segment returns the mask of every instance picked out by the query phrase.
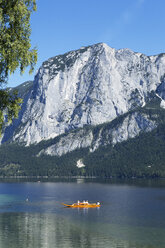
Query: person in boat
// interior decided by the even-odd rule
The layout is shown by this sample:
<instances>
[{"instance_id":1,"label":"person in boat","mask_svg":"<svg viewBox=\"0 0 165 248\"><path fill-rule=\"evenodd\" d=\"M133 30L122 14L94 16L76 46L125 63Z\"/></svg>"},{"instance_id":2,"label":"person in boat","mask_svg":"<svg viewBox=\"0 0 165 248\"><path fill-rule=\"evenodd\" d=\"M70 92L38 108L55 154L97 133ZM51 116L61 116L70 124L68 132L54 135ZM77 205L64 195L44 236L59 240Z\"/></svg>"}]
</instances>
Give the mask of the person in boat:
<instances>
[{"instance_id":1,"label":"person in boat","mask_svg":"<svg viewBox=\"0 0 165 248\"><path fill-rule=\"evenodd\" d=\"M81 204L89 204L88 199L86 202L84 199L82 203L78 202Z\"/></svg>"},{"instance_id":2,"label":"person in boat","mask_svg":"<svg viewBox=\"0 0 165 248\"><path fill-rule=\"evenodd\" d=\"M80 203L79 199L77 202L77 205L81 204Z\"/></svg>"},{"instance_id":3,"label":"person in boat","mask_svg":"<svg viewBox=\"0 0 165 248\"><path fill-rule=\"evenodd\" d=\"M97 202L97 205L100 205L100 202Z\"/></svg>"}]
</instances>

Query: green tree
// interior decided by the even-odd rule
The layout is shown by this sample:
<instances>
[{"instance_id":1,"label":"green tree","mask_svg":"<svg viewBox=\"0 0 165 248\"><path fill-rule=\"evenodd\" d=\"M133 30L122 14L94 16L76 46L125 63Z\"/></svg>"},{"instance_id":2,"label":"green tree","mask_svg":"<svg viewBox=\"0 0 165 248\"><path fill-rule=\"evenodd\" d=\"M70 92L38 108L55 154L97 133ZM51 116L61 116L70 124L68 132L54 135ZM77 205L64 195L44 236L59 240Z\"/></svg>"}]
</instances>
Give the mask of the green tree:
<instances>
[{"instance_id":1,"label":"green tree","mask_svg":"<svg viewBox=\"0 0 165 248\"><path fill-rule=\"evenodd\" d=\"M32 12L36 10L36 0L0 0L0 133L5 121L12 121L12 119L17 117L20 108L21 100L17 95L16 92L10 94L10 91L4 89L4 85L6 85L8 78L9 74L13 73L19 67L21 75L26 67L30 67L29 72L30 73L34 70L34 66L37 61L37 53L36 49L31 49L30 38L31 33L30 22L30 17Z\"/></svg>"}]
</instances>

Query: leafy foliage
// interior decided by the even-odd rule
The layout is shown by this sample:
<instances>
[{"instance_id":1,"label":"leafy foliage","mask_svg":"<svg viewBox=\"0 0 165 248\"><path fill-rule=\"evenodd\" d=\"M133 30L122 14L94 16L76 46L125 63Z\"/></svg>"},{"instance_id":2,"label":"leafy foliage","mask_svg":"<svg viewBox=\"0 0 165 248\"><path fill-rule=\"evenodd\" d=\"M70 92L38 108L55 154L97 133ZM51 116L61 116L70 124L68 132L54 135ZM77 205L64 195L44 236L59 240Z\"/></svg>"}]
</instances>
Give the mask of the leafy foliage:
<instances>
[{"instance_id":1,"label":"leafy foliage","mask_svg":"<svg viewBox=\"0 0 165 248\"><path fill-rule=\"evenodd\" d=\"M0 90L0 129L1 131L3 126L5 115L6 117L6 118L5 122L10 123L11 123L13 118L17 118L18 117L18 113L20 108L20 104L22 103L22 99L17 96L17 92L16 91L12 94L11 94L6 90Z\"/></svg>"},{"instance_id":2,"label":"leafy foliage","mask_svg":"<svg viewBox=\"0 0 165 248\"><path fill-rule=\"evenodd\" d=\"M37 54L35 49L30 50L31 46L30 41L30 36L31 32L30 25L30 15L33 10L36 10L36 5L35 0L0 0L0 31L1 35L0 42L0 60L2 67L0 67L5 69L2 72L6 79L9 72L13 72L19 67L22 73L26 67L30 65L30 73L34 69L34 65L37 59ZM2 76L1 81L2 83L3 78Z\"/></svg>"},{"instance_id":3,"label":"leafy foliage","mask_svg":"<svg viewBox=\"0 0 165 248\"><path fill-rule=\"evenodd\" d=\"M13 73L18 67L21 73L23 73L26 67L30 66L29 72L32 72L35 64L37 60L37 53L36 49L31 49L30 38L31 31L30 26L30 18L31 12L36 10L36 0L0 0L0 63L0 86L7 82L8 77L9 73ZM5 115L7 115L9 121L18 116L18 111L20 108L21 99L17 96L16 92L12 95L7 90L1 89L0 92L0 132L2 129L2 127L5 121Z\"/></svg>"}]
</instances>

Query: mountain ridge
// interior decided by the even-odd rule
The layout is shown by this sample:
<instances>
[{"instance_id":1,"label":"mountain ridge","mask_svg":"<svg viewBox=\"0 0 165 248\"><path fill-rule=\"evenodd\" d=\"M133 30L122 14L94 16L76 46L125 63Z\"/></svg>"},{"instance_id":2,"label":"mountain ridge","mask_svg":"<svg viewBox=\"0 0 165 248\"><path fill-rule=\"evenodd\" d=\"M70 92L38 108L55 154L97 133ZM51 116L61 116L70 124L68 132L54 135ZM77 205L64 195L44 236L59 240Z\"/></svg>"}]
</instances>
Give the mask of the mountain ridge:
<instances>
[{"instance_id":1,"label":"mountain ridge","mask_svg":"<svg viewBox=\"0 0 165 248\"><path fill-rule=\"evenodd\" d=\"M37 143L43 139L47 139L55 137L67 131L88 125L97 125L112 120L126 112L140 106L144 106L149 94L154 90L163 100L164 96L165 60L165 55L146 56L140 53L135 53L129 49L122 49L116 50L103 43L99 43L94 45L53 57L44 62L36 74L32 90L25 97L23 106L24 112L22 111L18 119L10 129L12 129L12 137L13 141L24 142L28 145L32 143ZM1 142L8 141L6 135L9 129L8 127Z\"/></svg>"},{"instance_id":2,"label":"mountain ridge","mask_svg":"<svg viewBox=\"0 0 165 248\"><path fill-rule=\"evenodd\" d=\"M6 127L1 138L0 155L0 175L8 175L14 173L18 175L37 175L37 173L53 175L68 175L98 175L115 176L121 175L130 176L151 175L164 176L162 161L162 147L165 147L163 138L159 139L159 132L163 136L165 121L165 54L147 56L143 54L134 52L129 49L114 49L103 43L93 45L53 57L44 62L38 71L33 82L28 81L16 87L19 94L24 100L19 116L11 125ZM138 147L138 142L146 145L145 161L137 157L136 151L129 145L134 143L138 150L139 154L143 155L143 147ZM154 143L154 138L160 149L160 157L156 160L157 149ZM135 158L140 162L135 162L136 168L126 161ZM133 155L128 152L124 156L124 147L128 147ZM147 171L151 163L155 163L153 170ZM10 154L6 157L7 150Z\"/></svg>"}]
</instances>

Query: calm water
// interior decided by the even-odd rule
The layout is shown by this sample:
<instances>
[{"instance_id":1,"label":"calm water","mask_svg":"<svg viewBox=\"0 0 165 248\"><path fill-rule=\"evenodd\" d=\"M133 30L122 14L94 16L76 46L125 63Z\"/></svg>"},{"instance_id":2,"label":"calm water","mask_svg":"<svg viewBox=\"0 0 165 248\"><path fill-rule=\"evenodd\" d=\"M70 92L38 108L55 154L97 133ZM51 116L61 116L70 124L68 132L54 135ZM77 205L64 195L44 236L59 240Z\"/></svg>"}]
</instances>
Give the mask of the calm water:
<instances>
[{"instance_id":1,"label":"calm water","mask_svg":"<svg viewBox=\"0 0 165 248\"><path fill-rule=\"evenodd\" d=\"M165 180L151 181L120 181L116 182L110 181L84 181L79 179L71 182L61 182L57 181L51 182L0 182L0 248L43 248L51 248L55 247L60 248L80 247L91 248L97 247L102 248L165 248ZM79 200L88 200L92 202L101 201L102 206L98 209L72 209L66 208L61 205L62 202L71 203ZM28 197L29 201L25 201Z\"/></svg>"}]
</instances>

